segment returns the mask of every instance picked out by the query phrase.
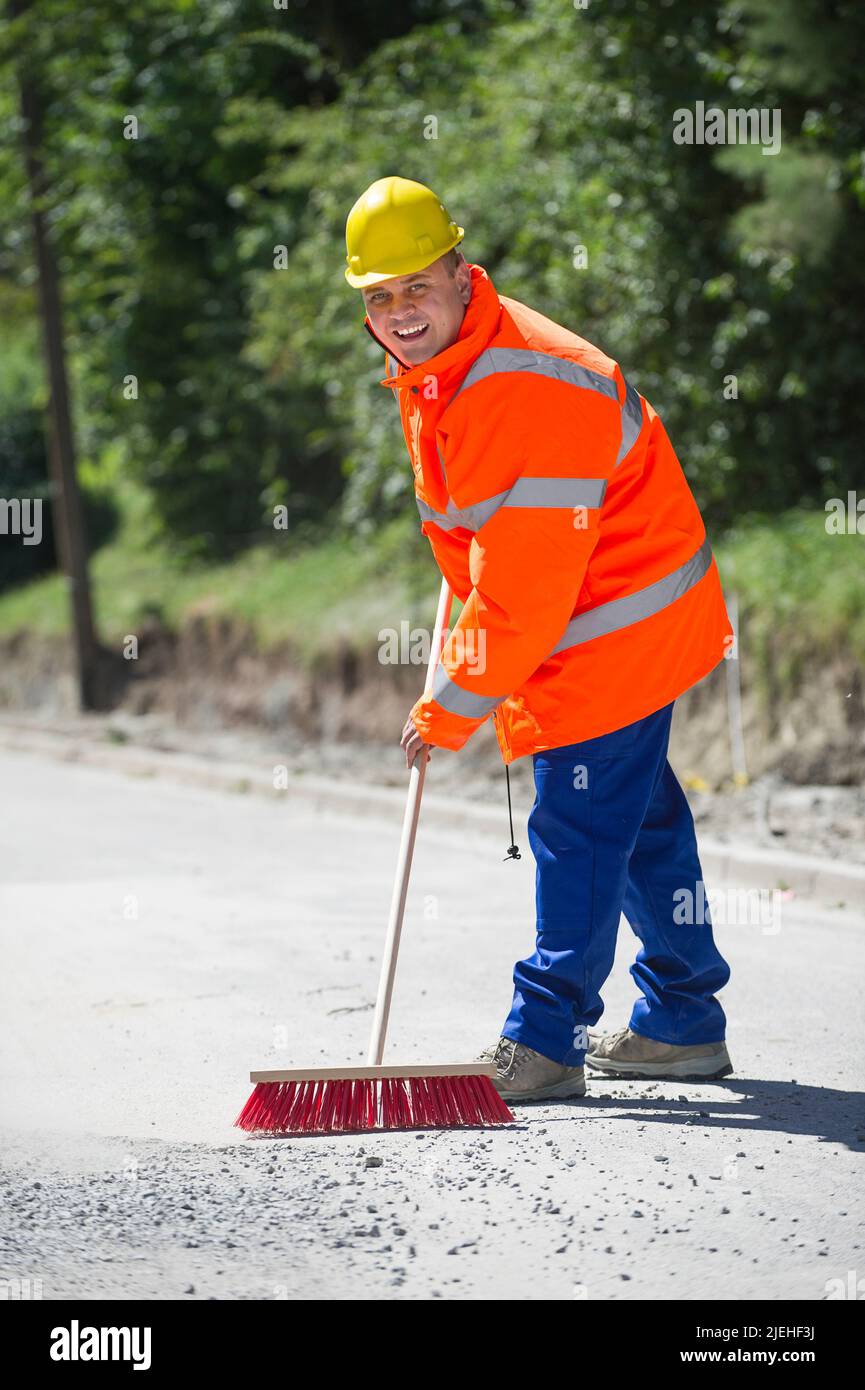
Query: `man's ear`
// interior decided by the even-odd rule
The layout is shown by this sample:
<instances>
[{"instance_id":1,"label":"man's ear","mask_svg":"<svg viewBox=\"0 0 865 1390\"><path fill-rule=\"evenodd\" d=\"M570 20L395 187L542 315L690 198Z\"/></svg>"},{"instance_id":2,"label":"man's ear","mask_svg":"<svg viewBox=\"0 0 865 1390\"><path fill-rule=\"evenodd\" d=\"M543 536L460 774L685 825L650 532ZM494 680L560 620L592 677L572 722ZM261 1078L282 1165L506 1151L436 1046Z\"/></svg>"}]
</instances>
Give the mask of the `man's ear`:
<instances>
[{"instance_id":1,"label":"man's ear","mask_svg":"<svg viewBox=\"0 0 865 1390\"><path fill-rule=\"evenodd\" d=\"M456 270L456 278L461 299L463 304L467 306L471 298L471 273L469 265L462 255Z\"/></svg>"}]
</instances>

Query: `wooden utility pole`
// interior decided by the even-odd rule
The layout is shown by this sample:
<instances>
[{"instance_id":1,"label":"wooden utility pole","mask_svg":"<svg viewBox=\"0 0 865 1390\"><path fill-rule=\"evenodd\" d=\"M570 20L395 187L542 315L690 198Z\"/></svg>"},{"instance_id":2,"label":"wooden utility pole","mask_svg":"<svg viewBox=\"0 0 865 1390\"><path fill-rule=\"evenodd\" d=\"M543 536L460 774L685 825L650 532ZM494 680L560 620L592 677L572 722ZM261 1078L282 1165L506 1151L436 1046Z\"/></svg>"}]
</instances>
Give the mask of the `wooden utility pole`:
<instances>
[{"instance_id":1,"label":"wooden utility pole","mask_svg":"<svg viewBox=\"0 0 865 1390\"><path fill-rule=\"evenodd\" d=\"M42 119L38 87L24 55L19 68L20 108L23 122L22 143L29 192L32 229L37 268L42 336L50 396L49 421L49 461L52 489L52 518L58 558L70 595L79 707L84 710L96 708L98 650L92 615L83 506L77 477L64 344L59 279L45 216L48 190L42 157ZM30 9L32 0L10 0L11 15L14 20Z\"/></svg>"}]
</instances>

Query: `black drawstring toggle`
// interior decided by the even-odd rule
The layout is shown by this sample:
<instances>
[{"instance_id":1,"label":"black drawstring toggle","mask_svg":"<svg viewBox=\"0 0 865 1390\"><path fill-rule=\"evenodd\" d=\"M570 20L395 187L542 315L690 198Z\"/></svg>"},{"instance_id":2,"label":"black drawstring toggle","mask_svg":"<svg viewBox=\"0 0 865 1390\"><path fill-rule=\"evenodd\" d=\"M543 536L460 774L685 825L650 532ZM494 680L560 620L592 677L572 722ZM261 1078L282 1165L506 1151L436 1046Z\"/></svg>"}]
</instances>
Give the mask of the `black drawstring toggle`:
<instances>
[{"instance_id":1,"label":"black drawstring toggle","mask_svg":"<svg viewBox=\"0 0 865 1390\"><path fill-rule=\"evenodd\" d=\"M509 775L509 768L506 763L506 778L508 802L509 822L511 843L507 851L507 854L503 862L507 862L508 859L519 860L521 856L519 849L514 841L514 836Z\"/></svg>"}]
</instances>

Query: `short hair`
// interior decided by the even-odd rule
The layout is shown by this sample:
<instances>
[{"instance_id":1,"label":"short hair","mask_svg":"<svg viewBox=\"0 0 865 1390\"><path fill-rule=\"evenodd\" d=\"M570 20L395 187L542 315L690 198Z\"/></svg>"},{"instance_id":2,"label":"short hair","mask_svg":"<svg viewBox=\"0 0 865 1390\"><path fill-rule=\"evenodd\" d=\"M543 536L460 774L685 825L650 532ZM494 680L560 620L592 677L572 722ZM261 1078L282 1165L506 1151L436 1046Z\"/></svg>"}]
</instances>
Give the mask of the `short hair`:
<instances>
[{"instance_id":1,"label":"short hair","mask_svg":"<svg viewBox=\"0 0 865 1390\"><path fill-rule=\"evenodd\" d=\"M452 278L455 274L463 254L456 246L443 255L442 259L449 274Z\"/></svg>"}]
</instances>

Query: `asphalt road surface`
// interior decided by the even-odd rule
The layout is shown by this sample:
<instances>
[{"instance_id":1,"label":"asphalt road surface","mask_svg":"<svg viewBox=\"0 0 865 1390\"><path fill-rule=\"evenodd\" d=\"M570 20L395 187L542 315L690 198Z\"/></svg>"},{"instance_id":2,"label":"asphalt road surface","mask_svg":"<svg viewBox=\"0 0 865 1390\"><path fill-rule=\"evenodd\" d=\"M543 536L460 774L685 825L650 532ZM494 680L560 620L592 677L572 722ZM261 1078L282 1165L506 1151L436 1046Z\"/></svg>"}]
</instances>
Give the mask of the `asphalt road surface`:
<instances>
[{"instance_id":1,"label":"asphalt road surface","mask_svg":"<svg viewBox=\"0 0 865 1390\"><path fill-rule=\"evenodd\" d=\"M734 976L724 995L735 1075L715 1084L590 1081L588 1099L520 1109L512 1129L250 1139L231 1126L249 1092L249 1068L363 1062L398 841L398 824L370 817L312 814L273 799L186 787L24 753L0 754L0 923L2 927L2 1271L8 1293L53 1298L733 1300L834 1298L864 1277L861 1168L864 1143L862 975L865 928L862 906L784 901L780 923L717 928ZM503 842L425 828L422 821L394 1001L388 1060L465 1061L495 1038L509 1006L512 963L532 940L532 859L502 863ZM623 923L602 1026L616 1029L629 1018L634 937Z\"/></svg>"}]
</instances>

